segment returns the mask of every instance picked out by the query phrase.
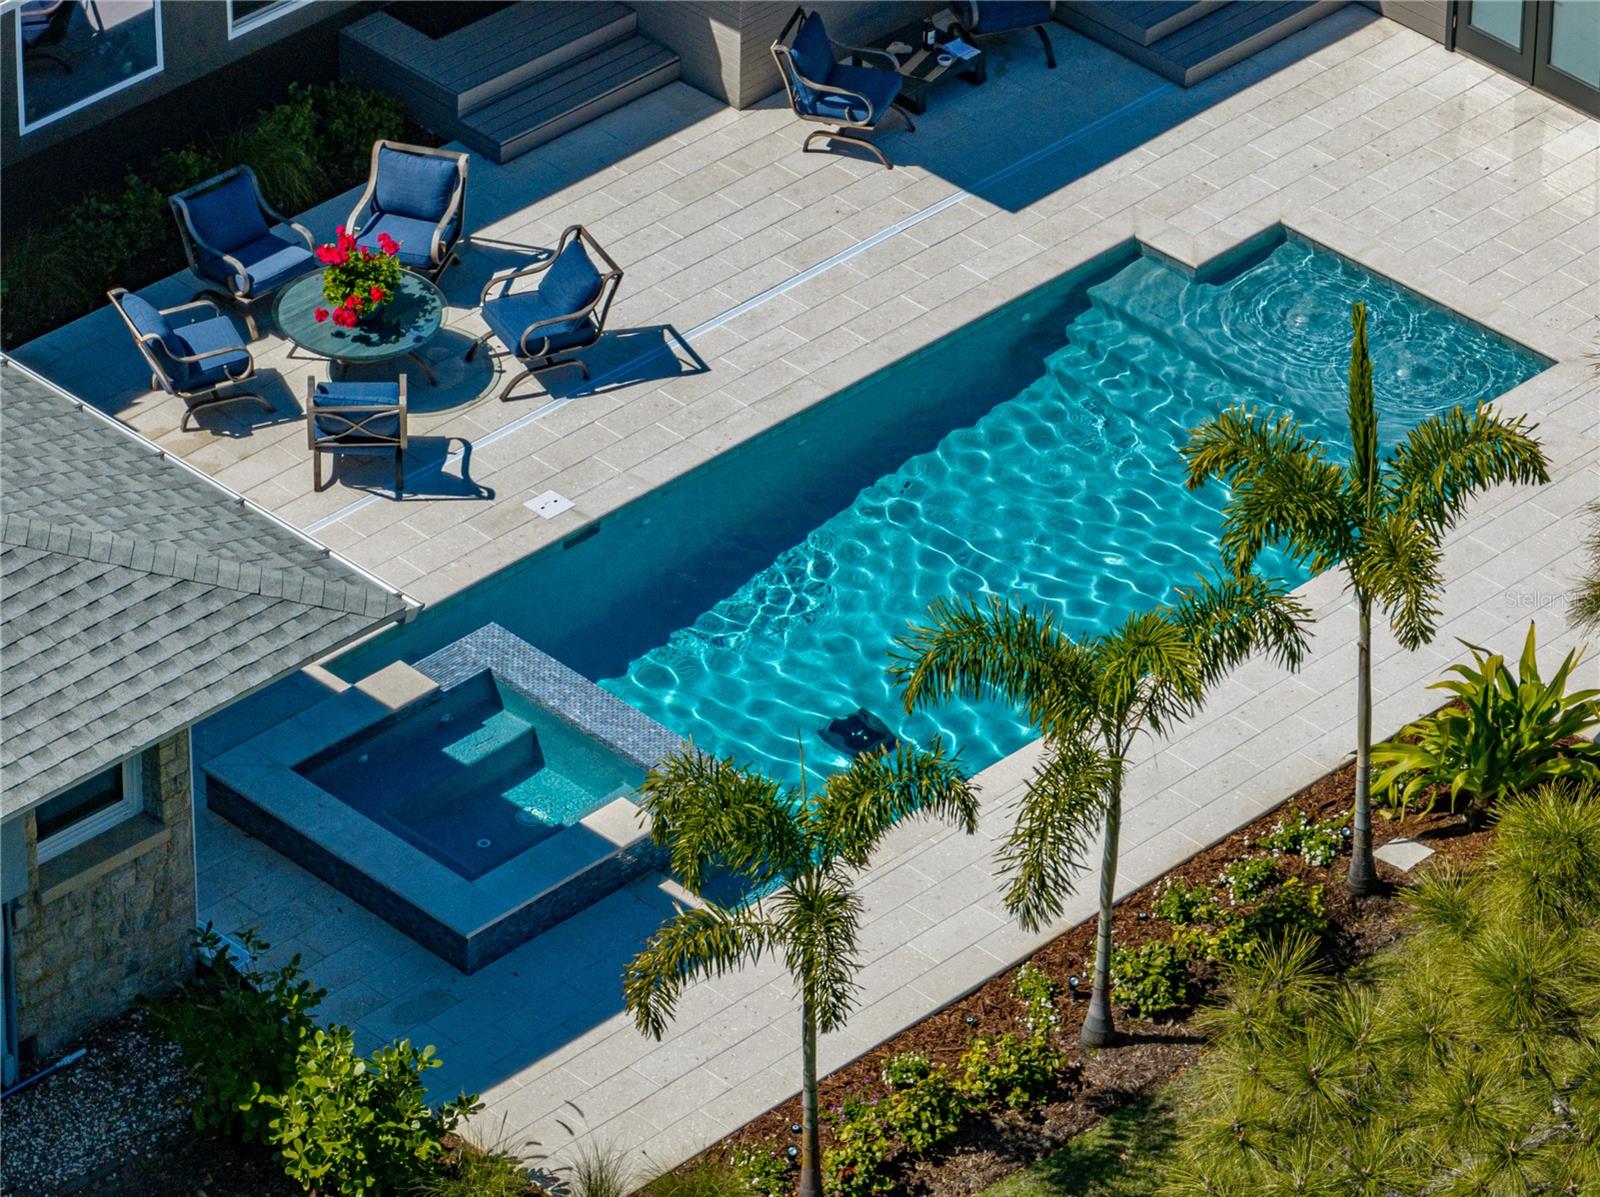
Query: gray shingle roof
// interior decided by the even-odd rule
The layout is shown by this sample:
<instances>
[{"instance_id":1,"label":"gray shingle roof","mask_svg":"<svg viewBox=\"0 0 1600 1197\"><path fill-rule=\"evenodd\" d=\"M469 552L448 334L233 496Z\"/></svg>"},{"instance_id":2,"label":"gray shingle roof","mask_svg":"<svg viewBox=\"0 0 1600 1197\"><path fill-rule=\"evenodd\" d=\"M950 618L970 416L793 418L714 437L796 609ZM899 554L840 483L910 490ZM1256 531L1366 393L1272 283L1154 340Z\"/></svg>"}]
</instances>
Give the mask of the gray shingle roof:
<instances>
[{"instance_id":1,"label":"gray shingle roof","mask_svg":"<svg viewBox=\"0 0 1600 1197\"><path fill-rule=\"evenodd\" d=\"M307 539L266 516L10 363L0 365L0 793L0 814L19 811L374 628L400 619L407 604Z\"/></svg>"}]
</instances>

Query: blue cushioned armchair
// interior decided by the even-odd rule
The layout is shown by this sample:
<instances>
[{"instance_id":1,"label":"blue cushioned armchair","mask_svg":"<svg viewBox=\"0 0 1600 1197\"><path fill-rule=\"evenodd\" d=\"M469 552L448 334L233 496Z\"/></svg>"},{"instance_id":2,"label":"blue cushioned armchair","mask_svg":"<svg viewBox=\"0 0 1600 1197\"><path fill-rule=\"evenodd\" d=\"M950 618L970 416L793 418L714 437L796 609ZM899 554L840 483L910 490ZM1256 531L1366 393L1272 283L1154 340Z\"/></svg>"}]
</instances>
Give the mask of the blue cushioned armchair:
<instances>
[{"instance_id":1,"label":"blue cushioned armchair","mask_svg":"<svg viewBox=\"0 0 1600 1197\"><path fill-rule=\"evenodd\" d=\"M403 493L404 455L408 446L406 375L402 372L395 382L316 381L307 377L306 410L308 445L313 458L314 488L319 492L323 489L322 456L331 455L393 456L396 499Z\"/></svg>"},{"instance_id":2,"label":"blue cushioned armchair","mask_svg":"<svg viewBox=\"0 0 1600 1197\"><path fill-rule=\"evenodd\" d=\"M188 430L190 414L238 401L253 402L270 411L272 403L254 392L234 391L221 395L220 388L246 382L254 377L254 359L231 320L208 300L200 300L168 309L158 309L142 297L121 287L108 292L108 298L124 321L151 370L153 387L183 399L187 407L179 428ZM174 325L171 316L201 310L210 312L210 317Z\"/></svg>"},{"instance_id":3,"label":"blue cushioned armchair","mask_svg":"<svg viewBox=\"0 0 1600 1197\"><path fill-rule=\"evenodd\" d=\"M169 198L192 271L205 285L195 298L208 297L238 306L253 338L260 334L249 307L316 266L311 231L275 211L265 200L254 172L247 166L235 167ZM282 225L294 231L294 240L273 230Z\"/></svg>"},{"instance_id":4,"label":"blue cushioned armchair","mask_svg":"<svg viewBox=\"0 0 1600 1197\"><path fill-rule=\"evenodd\" d=\"M541 262L491 277L480 296L480 312L489 329L467 351L466 360L471 361L480 346L493 336L533 374L566 366L577 366L587 380L590 371L580 358L557 355L593 345L602 335L610 305L624 272L582 225L573 225L564 230L552 255ZM518 278L541 275L536 290L510 293L510 284ZM499 397L506 401L522 376L513 374ZM596 257L604 266L603 270L595 265Z\"/></svg>"},{"instance_id":5,"label":"blue cushioned armchair","mask_svg":"<svg viewBox=\"0 0 1600 1197\"><path fill-rule=\"evenodd\" d=\"M916 127L905 111L893 105L902 85L895 58L883 50L836 47L829 38L820 14L797 8L770 48L787 90L791 107L802 120L834 126L810 133L804 141L803 152L812 152L814 141L846 142L866 149L890 170L893 165L879 147L851 130L872 131L892 109L912 132ZM888 68L840 63L841 50L854 59L874 58L883 60Z\"/></svg>"},{"instance_id":6,"label":"blue cushioned armchair","mask_svg":"<svg viewBox=\"0 0 1600 1197\"><path fill-rule=\"evenodd\" d=\"M349 233L371 240L385 232L400 244L399 259L403 266L437 280L452 262L458 261L457 247L463 237L469 154L381 140L374 143L368 184L346 222Z\"/></svg>"},{"instance_id":7,"label":"blue cushioned armchair","mask_svg":"<svg viewBox=\"0 0 1600 1197\"><path fill-rule=\"evenodd\" d=\"M1055 69L1056 63L1052 44L1046 29L1052 18L1054 0L956 0L953 7L959 26L967 38L982 38L1032 27L1043 44L1048 69Z\"/></svg>"}]
</instances>

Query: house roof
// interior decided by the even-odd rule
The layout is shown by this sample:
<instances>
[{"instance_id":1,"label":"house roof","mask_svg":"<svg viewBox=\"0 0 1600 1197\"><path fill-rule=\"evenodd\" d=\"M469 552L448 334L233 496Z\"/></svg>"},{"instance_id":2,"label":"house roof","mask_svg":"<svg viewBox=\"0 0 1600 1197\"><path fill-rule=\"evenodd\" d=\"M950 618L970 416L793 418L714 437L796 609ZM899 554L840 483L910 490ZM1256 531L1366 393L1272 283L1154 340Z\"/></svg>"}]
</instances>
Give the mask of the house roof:
<instances>
[{"instance_id":1,"label":"house roof","mask_svg":"<svg viewBox=\"0 0 1600 1197\"><path fill-rule=\"evenodd\" d=\"M157 447L4 358L0 358L0 814L12 815L368 632L403 618L409 601L215 482L166 457Z\"/></svg>"}]
</instances>

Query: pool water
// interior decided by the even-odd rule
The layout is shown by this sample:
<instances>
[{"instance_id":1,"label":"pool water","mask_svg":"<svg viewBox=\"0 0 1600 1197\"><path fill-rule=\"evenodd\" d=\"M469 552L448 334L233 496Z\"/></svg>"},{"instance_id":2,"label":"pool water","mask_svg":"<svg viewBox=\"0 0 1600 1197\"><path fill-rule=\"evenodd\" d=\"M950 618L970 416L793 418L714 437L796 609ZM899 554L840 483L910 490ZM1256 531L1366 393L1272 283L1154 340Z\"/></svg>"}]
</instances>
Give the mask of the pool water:
<instances>
[{"instance_id":1,"label":"pool water","mask_svg":"<svg viewBox=\"0 0 1600 1197\"><path fill-rule=\"evenodd\" d=\"M484 672L380 729L321 754L296 769L308 780L412 843L470 880L476 878L614 798L632 792L642 778L641 770L550 712Z\"/></svg>"},{"instance_id":2,"label":"pool water","mask_svg":"<svg viewBox=\"0 0 1600 1197\"><path fill-rule=\"evenodd\" d=\"M361 671L377 657L410 658L491 617L702 748L795 780L799 750L821 772L846 760L817 735L831 720L864 707L912 742L942 734L976 770L1024 744L1029 732L1015 712L996 703L959 704L907 718L886 672L894 639L940 595L998 595L1056 612L1072 633L1098 633L1215 567L1223 488L1187 491L1178 450L1192 428L1236 401L1290 411L1338 457L1348 452L1345 418L1350 301L1366 301L1382 436L1388 445L1426 415L1495 398L1548 366L1545 360L1305 241L1281 235L1204 280L1129 248L1040 290L839 395L586 531L423 615L396 635L358 652ZM1271 557L1263 566L1294 584L1304 576Z\"/></svg>"}]
</instances>

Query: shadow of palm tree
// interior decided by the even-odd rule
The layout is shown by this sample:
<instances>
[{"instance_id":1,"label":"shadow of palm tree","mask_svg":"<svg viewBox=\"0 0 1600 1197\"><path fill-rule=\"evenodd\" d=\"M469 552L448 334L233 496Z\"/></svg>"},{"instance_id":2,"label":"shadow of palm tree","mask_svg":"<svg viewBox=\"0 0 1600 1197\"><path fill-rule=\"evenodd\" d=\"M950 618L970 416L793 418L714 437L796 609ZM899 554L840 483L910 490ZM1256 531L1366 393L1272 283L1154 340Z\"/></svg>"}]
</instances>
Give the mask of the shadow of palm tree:
<instances>
[{"instance_id":1,"label":"shadow of palm tree","mask_svg":"<svg viewBox=\"0 0 1600 1197\"><path fill-rule=\"evenodd\" d=\"M995 1197L1143 1197L1152 1192L1177 1141L1179 1125L1174 1099L1164 1093L1139 1099L1109 1114L1102 1123L1030 1169L1024 1183L1002 1187Z\"/></svg>"}]
</instances>

